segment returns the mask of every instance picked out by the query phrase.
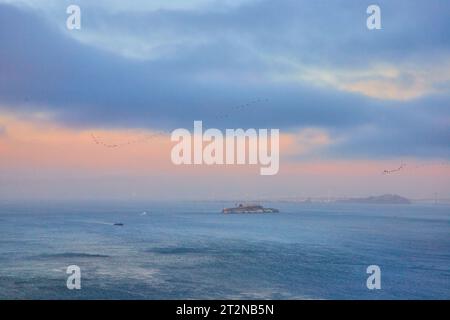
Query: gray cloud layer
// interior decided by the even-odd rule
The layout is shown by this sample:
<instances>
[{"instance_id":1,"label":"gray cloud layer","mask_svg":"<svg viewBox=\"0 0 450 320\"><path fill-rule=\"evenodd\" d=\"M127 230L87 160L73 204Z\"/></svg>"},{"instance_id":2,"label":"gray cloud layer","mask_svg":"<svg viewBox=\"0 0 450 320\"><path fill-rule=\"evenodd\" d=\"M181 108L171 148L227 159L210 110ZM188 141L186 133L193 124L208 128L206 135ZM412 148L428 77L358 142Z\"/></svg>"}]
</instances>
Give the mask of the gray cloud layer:
<instances>
[{"instance_id":1,"label":"gray cloud layer","mask_svg":"<svg viewBox=\"0 0 450 320\"><path fill-rule=\"evenodd\" d=\"M360 75L362 71L377 68L381 63L399 67L402 73L394 80L404 87L421 80L421 72L429 66L439 69L439 63L450 57L450 38L445 34L450 28L450 4L443 1L398 1L380 2L383 15L383 30L369 33L365 26L365 9L370 2L358 1L284 1L253 1L221 10L196 9L184 10L167 9L139 12L112 12L101 7L83 10L82 30L72 34L65 30L65 11L63 6L60 16L52 17L25 6L0 5L0 108L16 112L50 112L59 121L67 125L83 127L149 127L170 128L192 125L192 120L199 119L214 127L278 127L286 131L306 127L319 127L341 140L326 151L330 155L348 157L379 157L404 156L449 157L450 128L449 79L435 80L422 96L406 100L379 99L341 89L338 83L316 83L316 73L344 70L354 82L360 77L383 81L375 76ZM234 108L259 98L267 100L242 109ZM302 77L304 70L312 70L312 81ZM291 69L300 65L298 75Z\"/></svg>"}]
</instances>

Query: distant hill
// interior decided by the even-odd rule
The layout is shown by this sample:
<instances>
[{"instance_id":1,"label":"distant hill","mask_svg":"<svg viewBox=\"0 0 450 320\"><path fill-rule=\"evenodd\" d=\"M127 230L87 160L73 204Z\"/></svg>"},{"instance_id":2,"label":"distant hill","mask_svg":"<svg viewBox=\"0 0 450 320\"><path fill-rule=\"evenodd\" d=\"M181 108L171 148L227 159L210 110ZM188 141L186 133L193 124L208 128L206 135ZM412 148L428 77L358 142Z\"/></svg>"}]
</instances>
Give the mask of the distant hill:
<instances>
[{"instance_id":1,"label":"distant hill","mask_svg":"<svg viewBox=\"0 0 450 320\"><path fill-rule=\"evenodd\" d=\"M398 195L388 194L384 194L386 195L376 196L372 196L364 198L353 198L338 200L335 202L346 203L354 203L375 204L410 204L411 202L409 199L402 197Z\"/></svg>"}]
</instances>

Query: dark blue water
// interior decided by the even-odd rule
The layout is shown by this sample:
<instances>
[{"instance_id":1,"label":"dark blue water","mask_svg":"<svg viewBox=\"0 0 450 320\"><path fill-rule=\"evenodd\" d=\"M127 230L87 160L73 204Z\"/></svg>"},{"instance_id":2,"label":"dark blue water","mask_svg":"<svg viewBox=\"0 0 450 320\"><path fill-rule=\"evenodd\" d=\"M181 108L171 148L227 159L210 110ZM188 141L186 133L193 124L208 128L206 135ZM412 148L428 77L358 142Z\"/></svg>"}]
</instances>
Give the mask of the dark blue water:
<instances>
[{"instance_id":1,"label":"dark blue water","mask_svg":"<svg viewBox=\"0 0 450 320\"><path fill-rule=\"evenodd\" d=\"M450 299L450 207L442 205L392 205L294 204L284 203L266 204L281 209L280 214L250 215L224 215L219 213L222 207L231 203L191 203L62 203L32 204L4 203L0 205L0 298L55 299L214 299L222 298L273 299ZM66 267L75 264L81 267L81 290L68 290L66 286ZM366 286L366 267L374 264L381 267L381 290L368 290ZM123 227L113 226L115 222L125 223Z\"/></svg>"}]
</instances>

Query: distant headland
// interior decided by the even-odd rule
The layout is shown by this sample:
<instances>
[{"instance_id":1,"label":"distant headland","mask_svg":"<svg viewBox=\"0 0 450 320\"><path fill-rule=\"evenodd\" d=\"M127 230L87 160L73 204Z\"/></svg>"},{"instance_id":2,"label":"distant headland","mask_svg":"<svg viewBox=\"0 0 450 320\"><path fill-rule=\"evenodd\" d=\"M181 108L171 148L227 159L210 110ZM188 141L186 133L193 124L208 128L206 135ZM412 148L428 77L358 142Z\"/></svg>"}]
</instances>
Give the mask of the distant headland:
<instances>
[{"instance_id":1,"label":"distant headland","mask_svg":"<svg viewBox=\"0 0 450 320\"><path fill-rule=\"evenodd\" d=\"M411 204L410 200L404 197L398 195L390 194L384 194L386 195L374 196L367 197L361 198L352 198L336 200L336 202L341 203L354 203L375 204Z\"/></svg>"}]
</instances>

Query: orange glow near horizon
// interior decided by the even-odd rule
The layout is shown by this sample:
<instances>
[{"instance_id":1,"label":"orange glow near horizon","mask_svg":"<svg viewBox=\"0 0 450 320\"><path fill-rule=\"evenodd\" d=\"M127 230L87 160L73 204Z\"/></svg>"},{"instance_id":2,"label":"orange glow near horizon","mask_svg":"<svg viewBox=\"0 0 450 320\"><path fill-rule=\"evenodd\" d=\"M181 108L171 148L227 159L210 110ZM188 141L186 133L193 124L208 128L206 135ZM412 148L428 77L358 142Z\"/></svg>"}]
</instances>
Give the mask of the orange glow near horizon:
<instances>
[{"instance_id":1,"label":"orange glow near horizon","mask_svg":"<svg viewBox=\"0 0 450 320\"><path fill-rule=\"evenodd\" d=\"M225 174L250 175L257 174L259 166L176 166L170 161L170 152L173 145L168 135L155 135L153 130L79 130L67 128L51 121L39 119L22 119L9 115L0 115L0 125L3 129L0 135L0 168L15 170L23 168L81 170L103 172L117 172L128 174L170 173L180 175L214 174L221 175ZM283 156L302 155L315 148L320 148L333 142L323 131L312 129L307 129L295 134L281 134L280 141L281 162L279 176L305 175L332 176L336 177L355 176L370 176L381 175L383 171L399 164L392 160L379 161L361 160L340 160L296 161L283 158ZM450 176L450 165L438 165L442 162L423 163L415 159L407 160L404 173L420 176ZM111 145L120 145L117 147L108 147L101 144Z\"/></svg>"}]
</instances>

